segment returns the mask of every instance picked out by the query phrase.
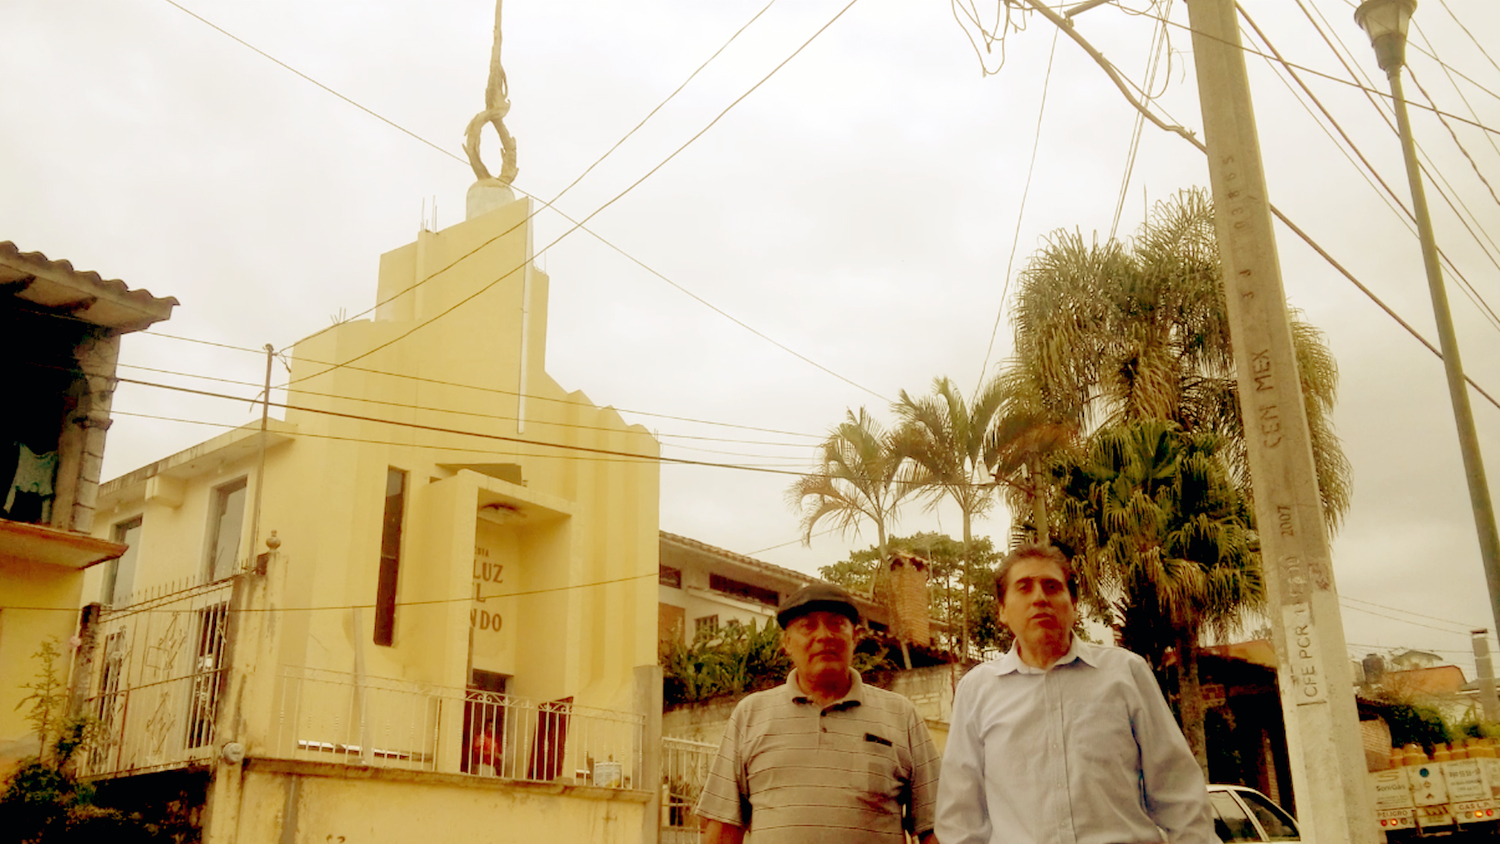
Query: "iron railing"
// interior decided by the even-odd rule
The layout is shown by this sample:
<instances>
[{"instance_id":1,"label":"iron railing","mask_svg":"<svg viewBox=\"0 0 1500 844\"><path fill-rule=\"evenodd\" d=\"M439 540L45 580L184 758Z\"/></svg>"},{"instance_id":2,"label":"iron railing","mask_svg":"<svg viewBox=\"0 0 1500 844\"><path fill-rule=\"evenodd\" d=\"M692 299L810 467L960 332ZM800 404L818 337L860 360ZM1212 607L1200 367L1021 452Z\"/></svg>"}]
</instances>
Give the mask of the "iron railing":
<instances>
[{"instance_id":1,"label":"iron railing","mask_svg":"<svg viewBox=\"0 0 1500 844\"><path fill-rule=\"evenodd\" d=\"M225 633L233 581L224 580L170 593L118 610L103 610L95 640L99 643L84 712L97 719L97 731L81 761L80 774L91 776L147 772L198 763L211 757L215 743L215 726L227 673Z\"/></svg>"},{"instance_id":2,"label":"iron railing","mask_svg":"<svg viewBox=\"0 0 1500 844\"><path fill-rule=\"evenodd\" d=\"M508 695L301 667L285 667L278 678L272 749L275 756L349 764L457 773L526 781L557 782L631 788L639 781L645 722L643 715L577 706L569 699L541 702Z\"/></svg>"},{"instance_id":3,"label":"iron railing","mask_svg":"<svg viewBox=\"0 0 1500 844\"><path fill-rule=\"evenodd\" d=\"M663 786L661 844L695 844L699 839L699 822L694 810L708 773L709 767L718 749L717 745L680 738L662 737L662 768Z\"/></svg>"}]
</instances>

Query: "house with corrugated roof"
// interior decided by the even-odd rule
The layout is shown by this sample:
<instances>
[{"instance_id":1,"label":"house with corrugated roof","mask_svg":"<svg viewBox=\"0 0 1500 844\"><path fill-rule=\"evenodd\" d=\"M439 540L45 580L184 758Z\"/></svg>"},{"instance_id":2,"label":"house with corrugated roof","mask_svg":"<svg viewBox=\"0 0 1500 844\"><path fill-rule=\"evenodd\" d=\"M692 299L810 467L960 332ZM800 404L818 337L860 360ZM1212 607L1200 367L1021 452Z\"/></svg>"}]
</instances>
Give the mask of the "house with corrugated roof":
<instances>
[{"instance_id":1,"label":"house with corrugated roof","mask_svg":"<svg viewBox=\"0 0 1500 844\"><path fill-rule=\"evenodd\" d=\"M112 530L97 531L95 507L122 337L169 318L176 299L162 298L38 252L24 252L10 241L0 242L0 355L7 412L0 414L0 583L0 693L0 775L22 757L37 753L39 741L25 717L23 682L35 676L39 667L31 657L47 640L55 641L66 656L77 622L85 569L116 571L131 566L125 537ZM55 668L64 679L69 667L64 663Z\"/></svg>"}]
</instances>

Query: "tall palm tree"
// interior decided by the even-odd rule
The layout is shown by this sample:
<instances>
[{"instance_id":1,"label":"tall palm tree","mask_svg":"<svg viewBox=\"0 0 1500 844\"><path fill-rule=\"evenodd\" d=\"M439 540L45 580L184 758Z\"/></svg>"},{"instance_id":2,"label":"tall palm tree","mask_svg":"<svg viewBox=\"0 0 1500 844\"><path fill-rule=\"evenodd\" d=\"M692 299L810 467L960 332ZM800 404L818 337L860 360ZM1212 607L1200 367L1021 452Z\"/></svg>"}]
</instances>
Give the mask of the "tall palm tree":
<instances>
[{"instance_id":1,"label":"tall palm tree","mask_svg":"<svg viewBox=\"0 0 1500 844\"><path fill-rule=\"evenodd\" d=\"M1160 203L1129 244L1086 242L1078 232L1057 231L1020 274L1015 313L1016 351L1008 378L1026 386L1050 418L1076 423L1082 430L1148 418L1170 420L1188 431L1212 431L1222 436L1222 455L1235 482L1248 497L1251 492L1244 427L1240 414L1211 200L1206 192L1197 188ZM1325 518L1330 529L1337 527L1350 504L1350 470L1331 423L1337 385L1337 365L1318 331L1292 313L1292 329Z\"/></svg>"},{"instance_id":2,"label":"tall palm tree","mask_svg":"<svg viewBox=\"0 0 1500 844\"><path fill-rule=\"evenodd\" d=\"M808 545L818 524L830 519L841 533L858 532L861 522L867 520L873 524L877 533L880 564L876 574L878 584L889 556L888 531L895 521L900 502L918 489L912 482L913 470L894 443L894 438L862 406L857 413L846 411L846 419L832 430L819 447L817 469L793 482L787 490L788 505L801 514L802 541ZM904 639L901 644L904 663L911 668L909 650Z\"/></svg>"},{"instance_id":3,"label":"tall palm tree","mask_svg":"<svg viewBox=\"0 0 1500 844\"><path fill-rule=\"evenodd\" d=\"M994 475L1017 517L1013 532L1018 540L1028 539L1043 545L1051 545L1051 536L1048 501L1051 496L1053 466L1076 451L1079 443L1079 431L1077 423L1060 418L1046 408L1030 382L1018 368L1012 368L1001 373L1003 400L1001 410L989 434L989 445L995 456ZM1030 512L1029 526L1018 514Z\"/></svg>"},{"instance_id":4,"label":"tall palm tree","mask_svg":"<svg viewBox=\"0 0 1500 844\"><path fill-rule=\"evenodd\" d=\"M957 505L961 513L964 549L963 603L961 620L960 653L967 657L969 650L970 567L973 518L986 512L994 503L993 468L998 457L990 433L1002 403L1002 385L998 377L983 385L971 401L966 401L956 385L945 376L934 380L932 393L915 399L903 389L892 409L901 421L895 439L898 451L919 469L915 479L931 510L947 497Z\"/></svg>"},{"instance_id":5,"label":"tall palm tree","mask_svg":"<svg viewBox=\"0 0 1500 844\"><path fill-rule=\"evenodd\" d=\"M1198 670L1198 639L1205 630L1223 635L1265 604L1265 595L1251 513L1219 454L1222 439L1213 433L1187 433L1174 422L1151 419L1102 428L1092 436L1085 456L1062 472L1059 536L1071 547L1087 594L1097 613L1113 619L1121 628L1123 645L1147 657L1160 673L1169 647L1176 651L1178 692L1184 732L1195 755L1207 775L1204 706Z\"/></svg>"},{"instance_id":6,"label":"tall palm tree","mask_svg":"<svg viewBox=\"0 0 1500 844\"><path fill-rule=\"evenodd\" d=\"M1192 464L1217 463L1240 497L1245 526L1254 525L1246 436L1240 411L1211 199L1204 190L1190 190L1159 204L1129 243L1087 241L1077 232L1057 231L1020 274L1015 311L1015 352L1006 377L1049 420L1072 422L1095 439L1102 431L1157 420L1173 423L1181 434L1215 436L1211 456L1195 455ZM1110 510L1112 522L1097 522L1092 539L1074 528L1088 523L1077 509L1059 514L1058 521L1076 524L1062 530L1081 569L1092 570L1099 589L1113 583L1114 617L1126 645L1150 649L1173 638L1188 684L1193 685L1197 636L1183 612L1193 602L1176 598L1178 588L1195 584L1195 569L1172 561L1199 558L1159 548L1147 496L1121 500ZM1291 325L1325 520L1330 529L1336 529L1350 503L1350 470L1331 424L1338 369L1319 332L1293 312ZM1234 564L1218 573L1236 583L1258 581L1258 553L1242 558L1240 551L1225 552ZM1197 734L1201 750L1201 703L1196 694L1185 695L1184 726ZM1235 549L1240 536L1217 522L1194 522ZM1088 543L1119 535L1121 554L1099 552L1087 560ZM1049 492L1066 511L1080 490ZM1203 593L1229 599L1239 593L1220 584ZM1203 623L1214 626L1216 616L1209 612Z\"/></svg>"},{"instance_id":7,"label":"tall palm tree","mask_svg":"<svg viewBox=\"0 0 1500 844\"><path fill-rule=\"evenodd\" d=\"M917 489L911 483L911 472L883 426L862 406L858 412L846 411L846 419L832 430L818 448L818 465L815 471L800 477L787 490L788 504L802 515L800 526L804 543L809 543L817 525L831 519L841 532L858 531L861 521L868 520L875 526L882 559L888 552L888 528L894 523L900 501Z\"/></svg>"}]
</instances>

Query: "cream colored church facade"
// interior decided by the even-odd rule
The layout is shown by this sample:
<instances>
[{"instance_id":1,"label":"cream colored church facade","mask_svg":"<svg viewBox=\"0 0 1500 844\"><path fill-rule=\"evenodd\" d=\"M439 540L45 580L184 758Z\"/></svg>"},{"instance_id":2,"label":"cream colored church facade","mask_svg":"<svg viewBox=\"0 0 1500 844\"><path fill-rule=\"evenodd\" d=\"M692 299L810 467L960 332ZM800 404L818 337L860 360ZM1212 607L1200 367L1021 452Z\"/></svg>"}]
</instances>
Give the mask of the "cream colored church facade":
<instances>
[{"instance_id":1,"label":"cream colored church facade","mask_svg":"<svg viewBox=\"0 0 1500 844\"><path fill-rule=\"evenodd\" d=\"M638 841L655 830L660 691L657 646L659 447L649 432L555 382L545 371L548 277L531 264L531 201L521 198L492 208L382 256L375 318L341 323L294 346L283 417L239 428L101 486L94 533L132 546L122 561L90 571L84 597L107 606L88 638L89 709L104 722L107 741L89 758L92 774L117 776L209 767L205 841Z\"/></svg>"}]
</instances>

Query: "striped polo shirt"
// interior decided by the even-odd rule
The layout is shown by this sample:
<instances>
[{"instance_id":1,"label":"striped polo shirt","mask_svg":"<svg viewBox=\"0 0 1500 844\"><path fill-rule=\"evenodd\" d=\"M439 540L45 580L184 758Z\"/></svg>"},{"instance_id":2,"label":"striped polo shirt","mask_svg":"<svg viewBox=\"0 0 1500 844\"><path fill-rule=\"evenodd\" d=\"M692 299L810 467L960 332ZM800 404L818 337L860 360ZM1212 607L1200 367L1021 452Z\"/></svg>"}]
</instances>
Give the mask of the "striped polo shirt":
<instances>
[{"instance_id":1,"label":"striped polo shirt","mask_svg":"<svg viewBox=\"0 0 1500 844\"><path fill-rule=\"evenodd\" d=\"M925 725L907 697L863 684L851 669L852 685L845 697L822 708L799 690L794 670L784 685L748 696L735 707L697 806L698 816L749 829L755 844L789 844L842 842L904 844L904 829L919 835L932 829L940 762Z\"/></svg>"}]
</instances>

